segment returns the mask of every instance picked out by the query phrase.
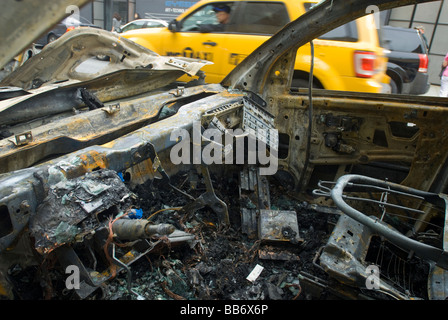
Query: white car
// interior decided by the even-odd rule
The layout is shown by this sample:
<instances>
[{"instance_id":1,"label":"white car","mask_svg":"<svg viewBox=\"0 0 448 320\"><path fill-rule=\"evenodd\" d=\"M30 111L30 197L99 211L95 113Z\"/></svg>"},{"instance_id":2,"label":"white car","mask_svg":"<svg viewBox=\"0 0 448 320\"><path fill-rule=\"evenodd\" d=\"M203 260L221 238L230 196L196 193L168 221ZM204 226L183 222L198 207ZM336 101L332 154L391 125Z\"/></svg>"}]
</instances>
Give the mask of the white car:
<instances>
[{"instance_id":1,"label":"white car","mask_svg":"<svg viewBox=\"0 0 448 320\"><path fill-rule=\"evenodd\" d=\"M136 29L149 28L166 27L168 26L168 22L163 20L157 19L137 19L126 24L122 27L120 29L118 32L121 33L132 30Z\"/></svg>"}]
</instances>

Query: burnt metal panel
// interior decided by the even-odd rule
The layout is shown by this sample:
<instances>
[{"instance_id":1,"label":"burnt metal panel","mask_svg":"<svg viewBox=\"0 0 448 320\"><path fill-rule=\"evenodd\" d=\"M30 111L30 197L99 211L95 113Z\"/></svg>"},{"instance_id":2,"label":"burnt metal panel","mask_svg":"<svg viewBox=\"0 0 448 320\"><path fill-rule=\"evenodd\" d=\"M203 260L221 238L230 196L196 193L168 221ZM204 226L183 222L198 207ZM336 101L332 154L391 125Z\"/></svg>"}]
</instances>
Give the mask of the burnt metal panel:
<instances>
[{"instance_id":1,"label":"burnt metal panel","mask_svg":"<svg viewBox=\"0 0 448 320\"><path fill-rule=\"evenodd\" d=\"M25 121L26 114L32 119L38 111L20 112L29 109L39 109L47 103L49 107L39 113L42 117L46 110L51 113L56 112L53 107L62 108L65 104L67 108L65 115L61 110L59 115L55 115L52 121L36 127L29 123L12 127L8 130L19 133L29 129L33 137L32 141L21 146L11 142L12 137L0 140L0 172L4 173L10 171L25 168L41 162L46 159L78 150L96 144L103 144L157 120L162 116L162 110L168 111L172 104L184 104L193 99L199 98L206 94L212 94L221 90L215 85L186 88L182 96L176 97L168 91L157 94L149 94L143 97L137 97L119 102L119 108L110 113L109 107L116 106L114 102L108 104L101 108L87 112L81 109L78 114L73 114L72 108L78 101L75 97L79 86L75 86L71 89L67 88L53 90L30 97L23 104L17 103L11 107L9 114L13 115L20 114L20 121ZM163 70L157 78L149 78L157 81L163 78L170 78ZM62 94L70 90L74 92L72 100ZM136 83L122 74L134 86L141 87L141 83Z\"/></svg>"},{"instance_id":2,"label":"burnt metal panel","mask_svg":"<svg viewBox=\"0 0 448 320\"><path fill-rule=\"evenodd\" d=\"M7 22L2 24L0 36L0 43L2 43L2 49L0 53L0 68L2 67L27 47L50 27L56 24L66 16L68 16L75 7L80 8L92 0L58 0L49 2L35 1L28 2L20 1L14 1L10 2L2 8L0 15L1 21ZM39 17L39 19L30 19L30 17Z\"/></svg>"}]
</instances>

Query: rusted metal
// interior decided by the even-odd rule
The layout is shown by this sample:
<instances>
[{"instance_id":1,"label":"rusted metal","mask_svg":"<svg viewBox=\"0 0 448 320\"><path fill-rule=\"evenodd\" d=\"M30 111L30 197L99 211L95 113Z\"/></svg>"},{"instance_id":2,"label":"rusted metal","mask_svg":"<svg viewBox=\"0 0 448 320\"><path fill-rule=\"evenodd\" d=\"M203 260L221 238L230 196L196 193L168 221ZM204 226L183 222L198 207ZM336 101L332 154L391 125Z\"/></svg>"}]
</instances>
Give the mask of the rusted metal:
<instances>
[{"instance_id":1,"label":"rusted metal","mask_svg":"<svg viewBox=\"0 0 448 320\"><path fill-rule=\"evenodd\" d=\"M120 219L113 223L112 228L115 235L119 238L123 240L133 240L149 238L157 234L161 236L165 235L169 235L175 231L175 227L171 225L167 224L152 225L149 221L138 219L140 220L128 219Z\"/></svg>"},{"instance_id":2,"label":"rusted metal","mask_svg":"<svg viewBox=\"0 0 448 320\"><path fill-rule=\"evenodd\" d=\"M133 42L116 34L98 28L79 28L66 33L57 40L45 46L41 53L29 59L24 66L2 80L1 84L5 86L18 86L27 90L35 88L38 80L40 85L44 86L62 81L76 82L102 78L105 83L111 80L130 90L126 96L130 96L140 88L133 86L127 86L129 83L115 79L121 70L138 71L133 80L134 84L143 73L156 74L160 71L178 71L174 80L185 74L192 76L197 75L202 67L210 62L179 57L163 57L150 50L140 46ZM85 61L102 54L109 56L110 60L105 67L98 70L93 69L88 72L79 71L79 66ZM173 79L166 78L165 82L161 77L158 82L147 83L141 82L141 86L159 86L164 83L171 83ZM110 88L109 95L118 94L119 90Z\"/></svg>"},{"instance_id":3,"label":"rusted metal","mask_svg":"<svg viewBox=\"0 0 448 320\"><path fill-rule=\"evenodd\" d=\"M278 241L289 242L297 244L301 240L298 225L297 219L297 215L295 211L275 210L260 210L259 220L258 224L259 230L259 239L266 241Z\"/></svg>"},{"instance_id":4,"label":"rusted metal","mask_svg":"<svg viewBox=\"0 0 448 320\"><path fill-rule=\"evenodd\" d=\"M17 22L21 24L20 29L13 23L4 23L0 40L2 44L2 52L0 55L0 68L1 68L26 48L51 26L56 24L71 13L71 9L67 11L68 8L80 8L91 0L62 0L51 3L42 3L38 2L32 3L15 2L4 8L0 14L2 21L8 21L10 17L14 17ZM28 17L39 15L47 23L41 23Z\"/></svg>"},{"instance_id":5,"label":"rusted metal","mask_svg":"<svg viewBox=\"0 0 448 320\"><path fill-rule=\"evenodd\" d=\"M227 204L217 197L215 193L208 168L205 166L201 165L201 172L203 176L206 186L206 192L201 195L192 202L188 204L183 207L183 211L188 215L192 214L197 210L207 206L211 208L215 212L219 218L221 223L228 225L230 224L228 209Z\"/></svg>"},{"instance_id":6,"label":"rusted metal","mask_svg":"<svg viewBox=\"0 0 448 320\"><path fill-rule=\"evenodd\" d=\"M415 252L415 254L421 257L432 261L442 268L448 268L448 252L436 247L428 245L412 239L394 230L380 222L377 218L372 218L348 205L344 198L344 189L354 185L359 184L358 188L381 187L389 189L387 192L392 194L397 193L408 194L423 197L427 202L436 204L441 201L437 194L425 192L400 185L386 182L359 175L347 175L338 179L337 183L331 192L331 196L337 207L346 214L355 220L370 228L372 231L376 232L391 242L404 249Z\"/></svg>"},{"instance_id":7,"label":"rusted metal","mask_svg":"<svg viewBox=\"0 0 448 320\"><path fill-rule=\"evenodd\" d=\"M30 245L28 229L41 217L46 199L65 181L73 182L88 174L110 171L113 175L127 173L131 186L159 178L170 187L173 175L192 168L191 163L174 165L169 153L181 140L172 136L173 131L182 129L191 134L199 132L199 141L187 145L198 150L214 142L201 135L202 126L217 128L223 135L230 130L255 123L255 129L267 125L278 130L279 157L277 178L284 192L294 193L295 198L310 202L308 208L330 202L329 193L320 193L318 198L310 199L310 192L321 178L334 181L348 173L367 171L401 185L403 193L417 187L424 194L437 195L448 190L447 102L439 98L382 96L316 91L294 94L288 92L296 47L335 26L363 14L365 3L353 0L349 3L324 1L298 21L291 23L236 68L220 85L181 85L172 82L202 64L187 60L178 61L152 55L139 58L145 52L126 42L113 46L118 38L102 31L85 33L74 31L59 42L49 46L42 66L51 67L50 53L61 54L60 67L56 65L38 81L33 69L25 68L8 78L6 83L20 85L26 89L11 100L1 102L0 124L14 128L16 134L32 131L33 140L22 146L13 146L5 139L1 142L0 167L3 171L0 178L0 295L11 291L3 276L13 262L9 254L22 251L24 245L36 265L47 254L57 253L62 266L75 265L80 267L84 283L78 294L82 299L92 293L103 280L113 277L112 269L90 272L81 260L79 250L92 249L95 267L99 260L112 256L112 264L128 271L128 289L131 281L130 264L154 249L163 240L150 241L154 233L169 233L168 242L194 242L194 236L168 227L163 230L145 230L157 228L146 221L115 220L116 241L131 238L136 242L123 249L116 244L100 215L117 215L122 208L117 205L105 208L111 202L101 196L91 201L80 200L74 225L62 225L62 231L72 231L67 241L55 242L35 248ZM447 268L446 252L423 243L410 242L373 219L357 222L339 210L329 209L321 212L341 215L329 242L315 258L336 283L331 286L316 280L311 281L319 290L351 287L343 296L356 297L351 290L362 287L369 275L365 268L366 251L375 229L393 244L397 243L425 258ZM265 242L296 246L301 240L297 212L292 210L274 210L270 207L269 182L256 175L243 175L241 190L253 193L254 211L250 212L248 233L254 233L253 223L258 219L259 238ZM188 213L207 206L215 212L220 223L230 225L228 205L215 194L208 166L199 162L207 191L197 198L182 192L191 202L183 207ZM112 65L129 48L131 56L125 57L123 66L114 65L93 77L72 73L66 67L75 66L87 56L108 52L108 46L94 47L97 36L119 50L112 52ZM80 221L91 214L96 224L87 232L77 233ZM394 298L405 299L410 296L385 283L381 289ZM398 4L411 4L415 1L374 1L370 4L385 8ZM262 258L295 260L293 256L260 251ZM265 120L246 114L248 103L255 103ZM445 283L444 272L434 268L431 284ZM433 287L432 297L444 297L443 288ZM63 210L47 210L58 223ZM238 173L243 171L244 164L232 163L228 165ZM309 35L300 31L299 21L308 23ZM424 224L428 223L434 211L425 210ZM419 232L423 225L420 221L411 225ZM36 115L43 117L49 124L34 119ZM37 121L31 128L27 127L29 120ZM249 133L245 132L237 138L246 139ZM55 83L49 80L63 81L69 77L71 81ZM435 239L432 233L419 236L426 236ZM342 203L334 198L332 204Z\"/></svg>"},{"instance_id":8,"label":"rusted metal","mask_svg":"<svg viewBox=\"0 0 448 320\"><path fill-rule=\"evenodd\" d=\"M139 97L120 103L119 112L105 112L101 109L90 111L88 115L84 112L73 115L69 118L53 122L34 128L30 131L33 136L33 142L17 149L16 144L11 144L8 139L0 140L0 172L5 172L22 169L63 153L68 153L95 144L101 144L111 141L144 125L156 121L162 109L168 105L174 103L182 104L191 99L216 92L221 88L212 85L210 86L200 86L186 89L182 98L174 98L168 92L144 97ZM22 107L19 102L10 110L23 115ZM32 97L23 108L35 103L39 104L39 94L34 101ZM59 98L52 100L53 95L51 94L43 99L52 103L59 102ZM17 132L27 127L17 125ZM54 91L55 96L60 96L59 90ZM106 110L115 104L106 105ZM29 117L33 117L33 113L29 113ZM28 118L22 118L22 122ZM34 107L34 112L38 112ZM67 101L66 97L62 99ZM69 109L71 114L71 106Z\"/></svg>"}]
</instances>

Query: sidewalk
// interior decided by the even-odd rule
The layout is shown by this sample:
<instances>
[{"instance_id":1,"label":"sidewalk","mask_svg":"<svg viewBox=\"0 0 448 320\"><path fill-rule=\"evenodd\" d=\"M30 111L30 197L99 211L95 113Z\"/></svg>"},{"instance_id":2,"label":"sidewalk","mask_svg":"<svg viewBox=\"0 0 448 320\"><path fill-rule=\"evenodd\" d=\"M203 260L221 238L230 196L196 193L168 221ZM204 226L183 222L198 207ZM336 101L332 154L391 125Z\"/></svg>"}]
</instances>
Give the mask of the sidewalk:
<instances>
[{"instance_id":1,"label":"sidewalk","mask_svg":"<svg viewBox=\"0 0 448 320\"><path fill-rule=\"evenodd\" d=\"M439 96L440 86L438 85L431 85L430 88L426 94L423 94L423 96L437 96L437 97Z\"/></svg>"}]
</instances>

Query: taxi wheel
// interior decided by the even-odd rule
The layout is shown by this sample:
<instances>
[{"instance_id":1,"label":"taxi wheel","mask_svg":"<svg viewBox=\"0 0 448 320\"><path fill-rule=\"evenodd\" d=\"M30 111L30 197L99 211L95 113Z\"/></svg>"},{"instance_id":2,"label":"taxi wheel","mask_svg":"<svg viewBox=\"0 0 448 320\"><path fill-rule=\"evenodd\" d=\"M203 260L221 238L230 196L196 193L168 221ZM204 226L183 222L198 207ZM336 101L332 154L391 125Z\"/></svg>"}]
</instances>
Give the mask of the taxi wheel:
<instances>
[{"instance_id":1,"label":"taxi wheel","mask_svg":"<svg viewBox=\"0 0 448 320\"><path fill-rule=\"evenodd\" d=\"M298 90L296 89L300 88L308 88L309 86L309 82L307 80L303 79L293 79L292 82L292 89Z\"/></svg>"},{"instance_id":2,"label":"taxi wheel","mask_svg":"<svg viewBox=\"0 0 448 320\"><path fill-rule=\"evenodd\" d=\"M298 92L299 89L302 88L308 89L309 88L309 84L308 80L304 79L300 79L298 78L292 80L291 88L291 92ZM313 88L316 89L322 89L322 87L320 85L320 84L313 83Z\"/></svg>"},{"instance_id":3,"label":"taxi wheel","mask_svg":"<svg viewBox=\"0 0 448 320\"><path fill-rule=\"evenodd\" d=\"M390 81L391 93L394 94L398 94L401 92L399 92L397 83L392 79Z\"/></svg>"},{"instance_id":4,"label":"taxi wheel","mask_svg":"<svg viewBox=\"0 0 448 320\"><path fill-rule=\"evenodd\" d=\"M56 40L57 39L56 35L52 34L50 34L47 39L47 43L50 43Z\"/></svg>"}]
</instances>

